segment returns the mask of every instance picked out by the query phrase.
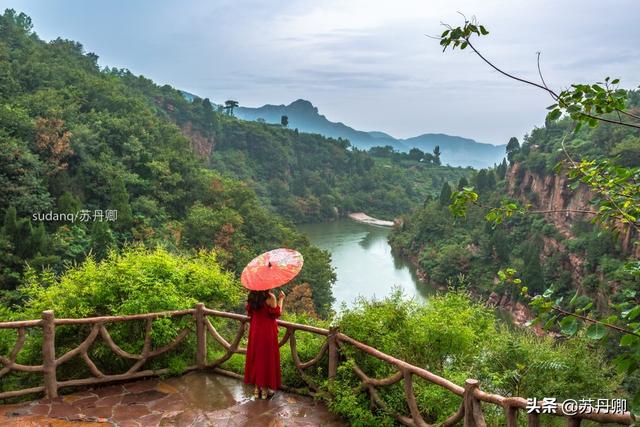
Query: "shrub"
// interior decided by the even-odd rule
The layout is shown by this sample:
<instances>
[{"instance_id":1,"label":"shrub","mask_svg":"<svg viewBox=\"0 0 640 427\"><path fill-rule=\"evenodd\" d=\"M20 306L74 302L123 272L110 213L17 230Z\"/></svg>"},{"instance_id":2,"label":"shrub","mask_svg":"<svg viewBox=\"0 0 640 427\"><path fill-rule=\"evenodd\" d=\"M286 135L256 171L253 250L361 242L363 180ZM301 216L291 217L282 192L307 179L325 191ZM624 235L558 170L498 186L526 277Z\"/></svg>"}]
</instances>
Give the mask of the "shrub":
<instances>
[{"instance_id":1,"label":"shrub","mask_svg":"<svg viewBox=\"0 0 640 427\"><path fill-rule=\"evenodd\" d=\"M51 272L37 273L32 269L27 272L27 285L19 290L26 299L23 309L16 313L0 312L4 318L37 319L43 310L54 310L56 317L76 318L109 315L122 315L192 308L196 302L203 302L210 308L236 309L240 301L241 289L231 274L222 271L216 261L216 252L202 251L192 255L174 255L161 248L152 250L136 245L125 249L122 253L111 252L106 259L96 262L90 257L80 265L71 267L57 279ZM144 342L145 325L142 320L107 324L107 328L115 343L129 353L140 353ZM191 333L174 351L147 362L146 368L170 367L174 371L194 363L195 335ZM153 348L158 348L172 341L182 328L193 325L189 315L182 318L161 318L154 321L152 327ZM90 350L90 357L104 373L121 373L132 365L131 361L118 358L97 338ZM89 325L67 325L56 327L56 348L58 357L77 346L89 334ZM30 335L19 355L19 363L38 364L41 359L41 332L37 328ZM74 358L59 369L58 380L91 376L81 358ZM14 376L12 381L2 382L2 390L17 386L24 388L40 380L37 376ZM0 336L0 354L6 354L15 341L15 333L5 333Z\"/></svg>"}]
</instances>

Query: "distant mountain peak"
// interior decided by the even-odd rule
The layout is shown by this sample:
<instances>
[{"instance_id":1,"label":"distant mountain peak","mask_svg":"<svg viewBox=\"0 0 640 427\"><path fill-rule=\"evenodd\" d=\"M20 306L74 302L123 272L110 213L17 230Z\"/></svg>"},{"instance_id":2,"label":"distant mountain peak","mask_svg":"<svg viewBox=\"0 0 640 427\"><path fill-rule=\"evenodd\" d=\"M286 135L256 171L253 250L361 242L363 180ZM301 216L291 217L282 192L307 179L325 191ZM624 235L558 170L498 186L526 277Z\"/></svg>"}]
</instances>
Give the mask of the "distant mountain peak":
<instances>
[{"instance_id":1,"label":"distant mountain peak","mask_svg":"<svg viewBox=\"0 0 640 427\"><path fill-rule=\"evenodd\" d=\"M287 105L266 105L257 108L239 107L236 111L237 117L247 120L254 120L261 119L269 123L280 124L282 114L288 116L288 127L298 129L303 132L316 133L328 137L348 139L353 146L363 149L368 149L375 146L390 145L399 151L406 152L415 147L430 153L436 145L440 146L442 163L457 166L472 166L478 168L488 167L501 162L505 154L504 146L496 146L489 144L480 143L472 139L438 133L426 133L412 138L402 139L395 138L383 132L367 132L354 129L343 123L330 121L323 115L319 113L318 108L309 101L304 99L298 99Z\"/></svg>"},{"instance_id":2,"label":"distant mountain peak","mask_svg":"<svg viewBox=\"0 0 640 427\"><path fill-rule=\"evenodd\" d=\"M291 108L296 110L299 111L305 111L311 113L318 113L318 108L313 105L310 101L302 99L297 99L297 100L288 105L287 108Z\"/></svg>"}]
</instances>

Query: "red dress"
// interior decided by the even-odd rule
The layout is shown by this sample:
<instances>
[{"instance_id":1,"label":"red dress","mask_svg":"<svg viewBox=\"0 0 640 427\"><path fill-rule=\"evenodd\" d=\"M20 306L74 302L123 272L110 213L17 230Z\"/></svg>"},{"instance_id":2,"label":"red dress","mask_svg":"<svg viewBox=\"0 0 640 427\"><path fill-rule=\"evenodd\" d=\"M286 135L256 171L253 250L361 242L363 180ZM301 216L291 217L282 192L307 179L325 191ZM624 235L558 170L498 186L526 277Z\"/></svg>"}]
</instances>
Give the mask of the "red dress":
<instances>
[{"instance_id":1,"label":"red dress","mask_svg":"<svg viewBox=\"0 0 640 427\"><path fill-rule=\"evenodd\" d=\"M262 388L266 387L275 390L281 387L281 375L280 356L278 344L278 327L275 319L280 316L281 312L279 305L274 308L269 306L265 303L261 308L255 311L247 304L246 309L249 316L251 316L244 374L244 382L247 384L253 384Z\"/></svg>"}]
</instances>

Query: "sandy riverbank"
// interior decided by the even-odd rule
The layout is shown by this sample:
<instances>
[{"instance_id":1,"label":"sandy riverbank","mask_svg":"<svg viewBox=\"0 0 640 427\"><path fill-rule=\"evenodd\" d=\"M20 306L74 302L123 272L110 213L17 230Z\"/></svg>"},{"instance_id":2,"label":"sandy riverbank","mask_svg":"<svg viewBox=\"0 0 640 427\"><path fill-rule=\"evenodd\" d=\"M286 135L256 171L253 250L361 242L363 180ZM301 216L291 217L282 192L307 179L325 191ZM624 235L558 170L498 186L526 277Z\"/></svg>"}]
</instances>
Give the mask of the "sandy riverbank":
<instances>
[{"instance_id":1,"label":"sandy riverbank","mask_svg":"<svg viewBox=\"0 0 640 427\"><path fill-rule=\"evenodd\" d=\"M387 227L392 227L395 223L392 221L383 220L374 218L362 212L352 213L348 214L348 217L358 222L365 223L365 224L382 226Z\"/></svg>"}]
</instances>

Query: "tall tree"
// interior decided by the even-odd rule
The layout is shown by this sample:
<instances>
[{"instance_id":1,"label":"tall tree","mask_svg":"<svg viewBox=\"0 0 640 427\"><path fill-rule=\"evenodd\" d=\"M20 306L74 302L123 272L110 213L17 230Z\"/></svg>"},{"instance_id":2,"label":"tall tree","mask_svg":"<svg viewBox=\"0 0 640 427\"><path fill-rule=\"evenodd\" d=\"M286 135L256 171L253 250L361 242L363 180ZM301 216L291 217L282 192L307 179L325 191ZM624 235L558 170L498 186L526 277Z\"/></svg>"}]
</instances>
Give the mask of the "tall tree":
<instances>
[{"instance_id":1,"label":"tall tree","mask_svg":"<svg viewBox=\"0 0 640 427\"><path fill-rule=\"evenodd\" d=\"M444 183L441 190L439 198L439 203L441 207L447 206L450 202L451 200L452 190L450 186L447 182L444 182Z\"/></svg>"},{"instance_id":2,"label":"tall tree","mask_svg":"<svg viewBox=\"0 0 640 427\"><path fill-rule=\"evenodd\" d=\"M419 161L420 161L424 158L425 154L422 150L419 149L414 147L408 153L408 158L412 160Z\"/></svg>"},{"instance_id":3,"label":"tall tree","mask_svg":"<svg viewBox=\"0 0 640 427\"><path fill-rule=\"evenodd\" d=\"M507 157L510 163L513 163L514 157L520 150L520 144L517 137L511 137L507 144L506 149Z\"/></svg>"},{"instance_id":4,"label":"tall tree","mask_svg":"<svg viewBox=\"0 0 640 427\"><path fill-rule=\"evenodd\" d=\"M117 230L126 230L130 227L132 219L132 212L129 200L129 195L126 189L123 179L119 177L117 177L113 186L110 203L111 203L109 209L113 209L118 213L114 225Z\"/></svg>"},{"instance_id":5,"label":"tall tree","mask_svg":"<svg viewBox=\"0 0 640 427\"><path fill-rule=\"evenodd\" d=\"M497 166L496 171L497 179L502 180L505 178L507 169L507 164L506 159L503 158L502 162Z\"/></svg>"},{"instance_id":6,"label":"tall tree","mask_svg":"<svg viewBox=\"0 0 640 427\"><path fill-rule=\"evenodd\" d=\"M91 238L91 250L96 260L100 260L105 259L110 249L115 245L115 240L107 222L105 221L95 221L92 226L90 240Z\"/></svg>"},{"instance_id":7,"label":"tall tree","mask_svg":"<svg viewBox=\"0 0 640 427\"><path fill-rule=\"evenodd\" d=\"M234 108L238 107L239 105L238 101L232 100L227 100L226 102L225 100L225 105L224 109L226 110L227 115L232 116L234 116L234 111L233 113Z\"/></svg>"},{"instance_id":8,"label":"tall tree","mask_svg":"<svg viewBox=\"0 0 640 427\"><path fill-rule=\"evenodd\" d=\"M281 126L284 127L288 127L289 119L288 121L288 116L284 115L282 115L281 118Z\"/></svg>"},{"instance_id":9,"label":"tall tree","mask_svg":"<svg viewBox=\"0 0 640 427\"><path fill-rule=\"evenodd\" d=\"M488 185L487 171L485 169L481 169L476 176L476 186L477 192L481 194L482 193L489 188Z\"/></svg>"},{"instance_id":10,"label":"tall tree","mask_svg":"<svg viewBox=\"0 0 640 427\"><path fill-rule=\"evenodd\" d=\"M440 157L441 153L439 145L436 145L433 151L434 159L434 163L438 165L441 165L441 161Z\"/></svg>"},{"instance_id":11,"label":"tall tree","mask_svg":"<svg viewBox=\"0 0 640 427\"><path fill-rule=\"evenodd\" d=\"M457 190L459 191L463 190L464 187L468 187L469 185L469 183L466 177L462 176L464 177L461 177L458 183Z\"/></svg>"}]
</instances>

